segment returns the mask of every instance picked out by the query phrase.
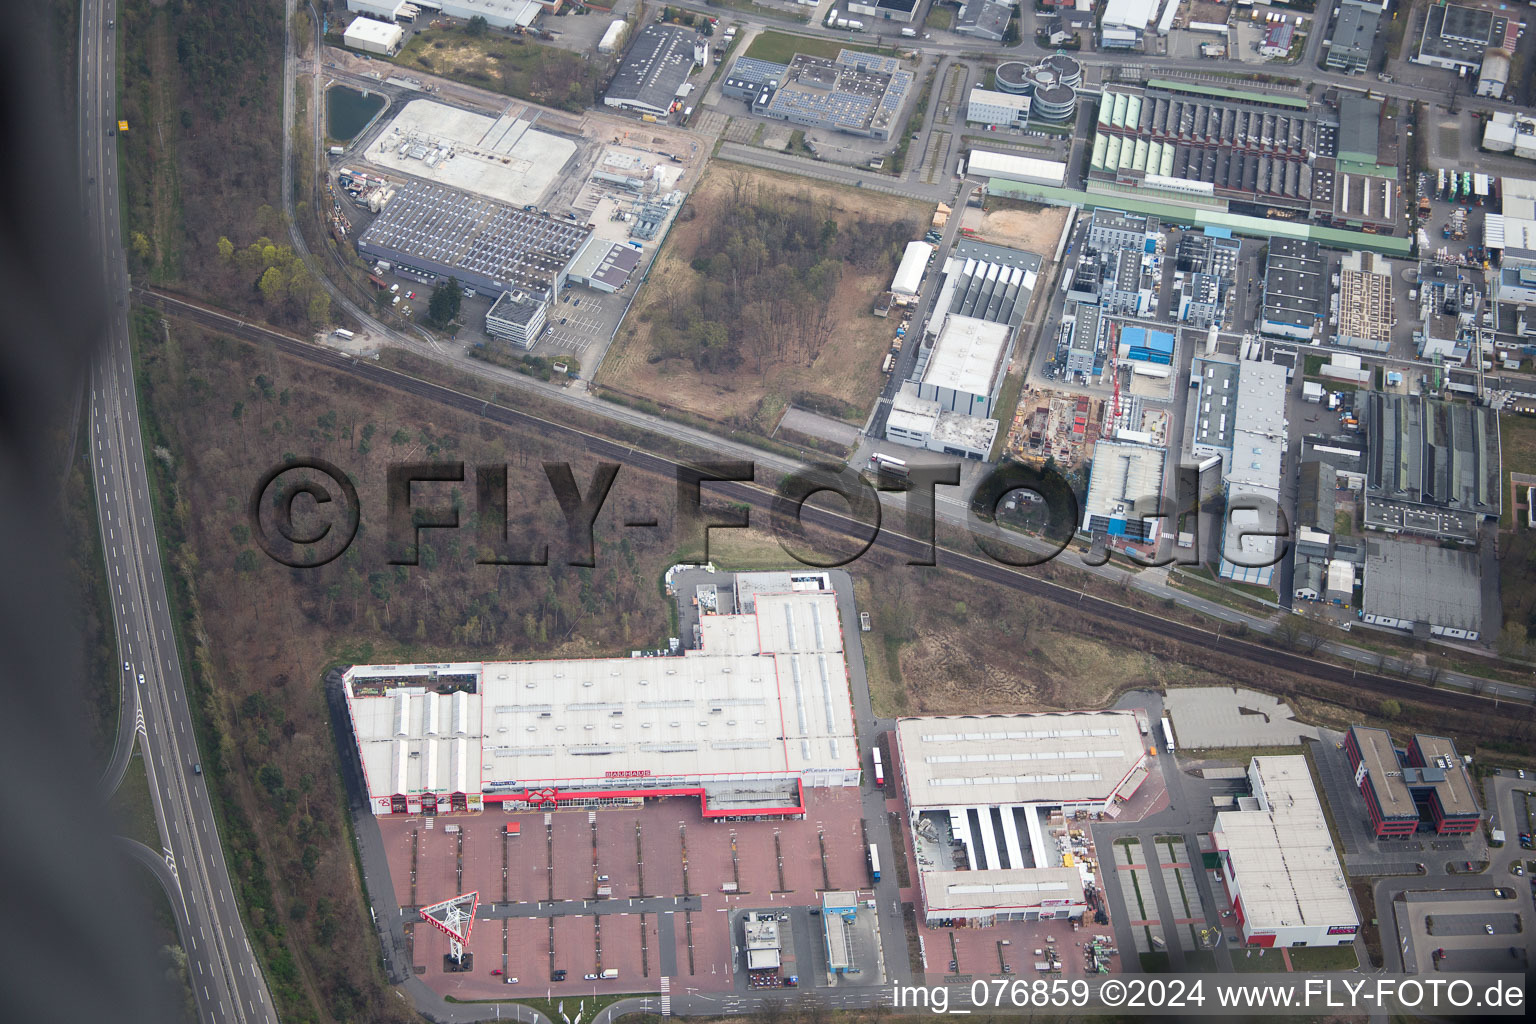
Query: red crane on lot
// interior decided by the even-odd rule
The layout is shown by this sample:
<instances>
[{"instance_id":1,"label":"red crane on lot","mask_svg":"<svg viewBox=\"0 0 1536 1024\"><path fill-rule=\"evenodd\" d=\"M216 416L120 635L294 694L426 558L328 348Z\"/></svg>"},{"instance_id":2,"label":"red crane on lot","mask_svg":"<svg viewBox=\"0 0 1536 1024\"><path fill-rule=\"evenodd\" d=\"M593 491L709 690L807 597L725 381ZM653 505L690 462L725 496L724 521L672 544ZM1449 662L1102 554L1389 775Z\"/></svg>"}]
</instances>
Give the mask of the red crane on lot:
<instances>
[{"instance_id":1,"label":"red crane on lot","mask_svg":"<svg viewBox=\"0 0 1536 1024\"><path fill-rule=\"evenodd\" d=\"M1119 364L1118 353L1120 330L1120 324L1111 324L1110 367L1113 378L1113 392L1112 423L1117 423L1120 415L1120 380L1118 370Z\"/></svg>"}]
</instances>

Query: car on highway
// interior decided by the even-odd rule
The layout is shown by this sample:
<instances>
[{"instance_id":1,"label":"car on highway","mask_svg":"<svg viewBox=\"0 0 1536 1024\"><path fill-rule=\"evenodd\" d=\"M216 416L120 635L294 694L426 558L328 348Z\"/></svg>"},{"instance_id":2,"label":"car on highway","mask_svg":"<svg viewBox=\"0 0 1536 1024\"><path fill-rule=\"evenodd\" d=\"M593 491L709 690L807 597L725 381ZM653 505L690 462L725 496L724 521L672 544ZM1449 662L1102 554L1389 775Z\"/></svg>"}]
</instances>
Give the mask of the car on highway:
<instances>
[{"instance_id":1,"label":"car on highway","mask_svg":"<svg viewBox=\"0 0 1536 1024\"><path fill-rule=\"evenodd\" d=\"M124 662L123 667L125 671L131 671L131 666L129 662Z\"/></svg>"},{"instance_id":2,"label":"car on highway","mask_svg":"<svg viewBox=\"0 0 1536 1024\"><path fill-rule=\"evenodd\" d=\"M200 763L194 763L192 767L193 767L194 774L201 776L202 772Z\"/></svg>"},{"instance_id":3,"label":"car on highway","mask_svg":"<svg viewBox=\"0 0 1536 1024\"><path fill-rule=\"evenodd\" d=\"M143 673L139 673L137 676L137 681L140 686L144 685L145 681L145 677Z\"/></svg>"}]
</instances>

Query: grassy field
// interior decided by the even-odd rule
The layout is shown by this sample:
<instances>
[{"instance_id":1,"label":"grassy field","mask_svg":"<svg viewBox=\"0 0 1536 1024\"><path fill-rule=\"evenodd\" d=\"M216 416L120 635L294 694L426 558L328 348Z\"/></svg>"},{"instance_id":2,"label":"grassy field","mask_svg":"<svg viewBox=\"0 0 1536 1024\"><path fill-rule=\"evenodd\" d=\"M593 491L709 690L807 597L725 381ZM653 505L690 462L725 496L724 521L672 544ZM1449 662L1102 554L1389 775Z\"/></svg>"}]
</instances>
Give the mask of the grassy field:
<instances>
[{"instance_id":1,"label":"grassy field","mask_svg":"<svg viewBox=\"0 0 1536 1024\"><path fill-rule=\"evenodd\" d=\"M707 170L669 236L646 285L596 376L600 385L711 421L765 435L773 431L784 409L792 403L860 424L883 384L880 364L896 325L871 313L874 299L889 283L900 249L877 239L916 237L930 212L925 205L727 163L715 163ZM745 266L758 242L748 237L723 239L718 256L695 258L716 231L731 231L729 209L751 202L755 209L808 202L822 230L838 237L876 239L840 266L823 302L797 294L778 293L748 302L744 317L716 325L707 322L733 294L736 267ZM734 362L701 358L698 338L716 339L710 352L734 356ZM733 271L717 275L710 268L725 259Z\"/></svg>"},{"instance_id":2,"label":"grassy field","mask_svg":"<svg viewBox=\"0 0 1536 1024\"><path fill-rule=\"evenodd\" d=\"M595 103L604 77L614 61L601 55L589 60L574 52L499 33L472 36L460 25L425 30L413 36L393 60L397 64L575 113Z\"/></svg>"},{"instance_id":3,"label":"grassy field","mask_svg":"<svg viewBox=\"0 0 1536 1024\"><path fill-rule=\"evenodd\" d=\"M153 850L159 850L162 844L155 817L142 753L136 750L131 757L119 790L112 796L111 805L119 833L128 838L136 840Z\"/></svg>"},{"instance_id":4,"label":"grassy field","mask_svg":"<svg viewBox=\"0 0 1536 1024\"><path fill-rule=\"evenodd\" d=\"M760 32L745 52L745 56L775 63L786 64L798 53L830 59L835 59L842 49L873 53L894 53L894 49L836 39L811 38L770 30Z\"/></svg>"}]
</instances>

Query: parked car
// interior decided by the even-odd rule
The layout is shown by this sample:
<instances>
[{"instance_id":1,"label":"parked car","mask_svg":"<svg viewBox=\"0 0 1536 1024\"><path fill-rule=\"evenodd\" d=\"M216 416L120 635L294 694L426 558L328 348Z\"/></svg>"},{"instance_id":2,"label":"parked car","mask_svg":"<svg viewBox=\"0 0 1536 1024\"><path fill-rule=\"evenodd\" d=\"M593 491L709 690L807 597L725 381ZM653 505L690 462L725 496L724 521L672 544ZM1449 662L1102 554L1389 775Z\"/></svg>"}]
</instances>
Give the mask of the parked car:
<instances>
[{"instance_id":1,"label":"parked car","mask_svg":"<svg viewBox=\"0 0 1536 1024\"><path fill-rule=\"evenodd\" d=\"M599 980L599 975L594 973L584 974L584 981L592 981Z\"/></svg>"},{"instance_id":2,"label":"parked car","mask_svg":"<svg viewBox=\"0 0 1536 1024\"><path fill-rule=\"evenodd\" d=\"M1494 927L1490 924L1485 924L1485 930L1486 934L1490 935L1494 935Z\"/></svg>"}]
</instances>

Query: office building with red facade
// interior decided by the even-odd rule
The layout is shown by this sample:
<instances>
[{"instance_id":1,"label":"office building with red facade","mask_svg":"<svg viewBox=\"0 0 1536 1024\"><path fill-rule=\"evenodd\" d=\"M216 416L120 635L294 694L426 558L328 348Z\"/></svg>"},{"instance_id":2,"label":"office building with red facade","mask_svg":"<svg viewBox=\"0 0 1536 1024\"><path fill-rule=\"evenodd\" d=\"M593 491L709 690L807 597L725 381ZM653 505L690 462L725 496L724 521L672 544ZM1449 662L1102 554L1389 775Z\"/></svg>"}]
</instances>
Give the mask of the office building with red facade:
<instances>
[{"instance_id":1,"label":"office building with red facade","mask_svg":"<svg viewBox=\"0 0 1536 1024\"><path fill-rule=\"evenodd\" d=\"M1396 749L1387 730L1354 725L1346 736L1345 748L1377 838L1408 837L1422 831L1445 835L1468 835L1477 829L1481 814L1470 774L1448 737L1416 735L1405 750Z\"/></svg>"}]
</instances>

